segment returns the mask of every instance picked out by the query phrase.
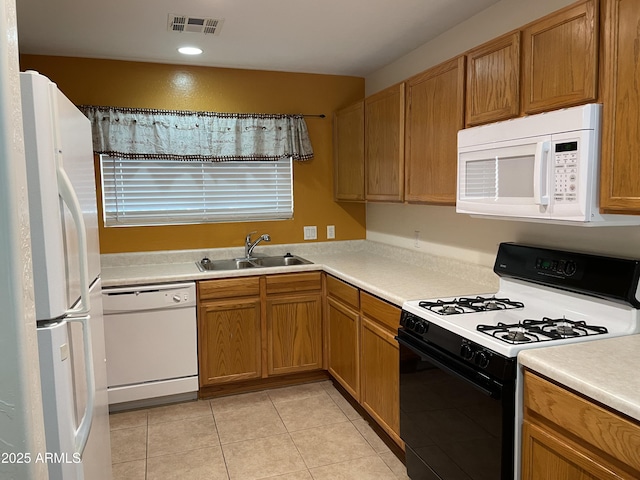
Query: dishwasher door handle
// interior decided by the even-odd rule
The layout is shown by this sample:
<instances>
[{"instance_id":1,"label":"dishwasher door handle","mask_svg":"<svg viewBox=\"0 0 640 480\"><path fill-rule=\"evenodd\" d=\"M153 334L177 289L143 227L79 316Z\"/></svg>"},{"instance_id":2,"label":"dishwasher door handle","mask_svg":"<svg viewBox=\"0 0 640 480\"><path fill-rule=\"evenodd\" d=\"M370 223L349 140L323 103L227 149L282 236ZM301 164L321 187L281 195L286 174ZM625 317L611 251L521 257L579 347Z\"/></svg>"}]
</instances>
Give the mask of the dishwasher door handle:
<instances>
[{"instance_id":1,"label":"dishwasher door handle","mask_svg":"<svg viewBox=\"0 0 640 480\"><path fill-rule=\"evenodd\" d=\"M156 290L136 290L130 291L110 292L106 292L104 293L108 296L118 296L135 295L137 296L141 294L150 293L156 293L160 291L159 289L154 289Z\"/></svg>"}]
</instances>

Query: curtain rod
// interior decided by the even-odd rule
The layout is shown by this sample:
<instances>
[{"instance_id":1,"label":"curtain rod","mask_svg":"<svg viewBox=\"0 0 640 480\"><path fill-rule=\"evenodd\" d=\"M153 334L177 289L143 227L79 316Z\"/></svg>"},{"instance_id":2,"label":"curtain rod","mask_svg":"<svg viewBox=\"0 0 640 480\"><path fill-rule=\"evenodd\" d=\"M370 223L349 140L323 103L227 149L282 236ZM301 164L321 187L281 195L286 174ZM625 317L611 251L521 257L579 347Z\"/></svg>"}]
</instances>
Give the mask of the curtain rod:
<instances>
[{"instance_id":1,"label":"curtain rod","mask_svg":"<svg viewBox=\"0 0 640 480\"><path fill-rule=\"evenodd\" d=\"M322 118L326 118L326 115L324 114L303 114L303 117L311 117Z\"/></svg>"}]
</instances>

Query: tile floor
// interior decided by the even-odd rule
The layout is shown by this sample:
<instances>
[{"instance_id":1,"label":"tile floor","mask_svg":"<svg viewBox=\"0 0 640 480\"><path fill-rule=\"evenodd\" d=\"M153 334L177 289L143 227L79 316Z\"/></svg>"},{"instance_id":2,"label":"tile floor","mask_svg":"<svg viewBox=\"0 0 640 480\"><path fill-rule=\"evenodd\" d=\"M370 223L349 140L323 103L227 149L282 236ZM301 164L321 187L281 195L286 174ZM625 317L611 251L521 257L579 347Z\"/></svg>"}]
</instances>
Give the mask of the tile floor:
<instances>
[{"instance_id":1,"label":"tile floor","mask_svg":"<svg viewBox=\"0 0 640 480\"><path fill-rule=\"evenodd\" d=\"M228 479L232 480L271 479L304 480L382 480L408 479L404 465L333 386L329 381L296 386L113 414L110 418L114 480L169 480L173 479L206 480Z\"/></svg>"}]
</instances>

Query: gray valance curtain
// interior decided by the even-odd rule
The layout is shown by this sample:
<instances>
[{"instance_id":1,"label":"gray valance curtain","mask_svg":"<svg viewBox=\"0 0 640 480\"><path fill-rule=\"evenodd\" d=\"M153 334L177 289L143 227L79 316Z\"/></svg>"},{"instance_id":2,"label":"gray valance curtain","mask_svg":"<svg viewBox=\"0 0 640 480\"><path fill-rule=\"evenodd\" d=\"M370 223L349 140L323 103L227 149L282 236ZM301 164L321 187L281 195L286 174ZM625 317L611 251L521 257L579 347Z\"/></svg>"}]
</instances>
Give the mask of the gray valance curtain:
<instances>
[{"instance_id":1,"label":"gray valance curtain","mask_svg":"<svg viewBox=\"0 0 640 480\"><path fill-rule=\"evenodd\" d=\"M94 152L117 157L136 159L164 159L184 161L271 161L291 157L295 160L304 161L313 158L313 151L303 115L265 114L242 114L123 108L104 106L78 106L92 123Z\"/></svg>"}]
</instances>

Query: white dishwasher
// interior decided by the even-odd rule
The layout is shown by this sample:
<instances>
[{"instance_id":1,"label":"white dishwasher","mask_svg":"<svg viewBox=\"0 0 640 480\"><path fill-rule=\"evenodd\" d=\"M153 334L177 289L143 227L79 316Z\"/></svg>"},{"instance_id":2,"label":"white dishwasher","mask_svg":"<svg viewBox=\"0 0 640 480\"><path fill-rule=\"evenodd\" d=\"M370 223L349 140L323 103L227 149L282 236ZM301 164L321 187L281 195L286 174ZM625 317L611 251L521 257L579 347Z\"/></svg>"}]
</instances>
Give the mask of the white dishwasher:
<instances>
[{"instance_id":1,"label":"white dishwasher","mask_svg":"<svg viewBox=\"0 0 640 480\"><path fill-rule=\"evenodd\" d=\"M148 406L196 397L198 389L198 374L195 282L124 287L103 289L104 320L107 367L108 399L111 411L138 406Z\"/></svg>"}]
</instances>

